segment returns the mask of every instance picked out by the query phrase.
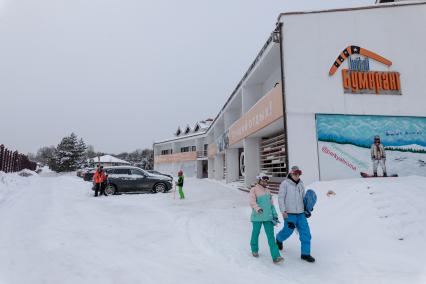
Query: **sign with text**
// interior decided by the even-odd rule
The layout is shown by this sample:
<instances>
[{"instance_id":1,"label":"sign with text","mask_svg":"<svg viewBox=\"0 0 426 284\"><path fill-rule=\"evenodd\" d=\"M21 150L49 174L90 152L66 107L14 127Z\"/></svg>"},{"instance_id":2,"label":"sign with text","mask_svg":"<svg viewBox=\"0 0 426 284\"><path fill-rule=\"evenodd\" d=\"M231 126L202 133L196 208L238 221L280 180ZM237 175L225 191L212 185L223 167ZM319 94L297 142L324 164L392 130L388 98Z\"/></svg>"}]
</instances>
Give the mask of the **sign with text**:
<instances>
[{"instance_id":1,"label":"sign with text","mask_svg":"<svg viewBox=\"0 0 426 284\"><path fill-rule=\"evenodd\" d=\"M279 119L283 117L283 106L281 85L277 84L270 92L263 97L246 113L230 127L228 136L229 140L229 145L232 145L238 142L252 134L258 131Z\"/></svg>"},{"instance_id":2,"label":"sign with text","mask_svg":"<svg viewBox=\"0 0 426 284\"><path fill-rule=\"evenodd\" d=\"M399 72L383 71L370 71L370 58L389 67L393 64L391 61L373 52L358 46L349 46L338 56L329 71L330 76L334 75L339 67L340 67L347 58L348 69L342 69L342 80L344 93L361 94L376 94L401 95L401 89L400 76Z\"/></svg>"},{"instance_id":3,"label":"sign with text","mask_svg":"<svg viewBox=\"0 0 426 284\"><path fill-rule=\"evenodd\" d=\"M186 152L173 154L167 155L158 155L154 157L154 162L155 164L164 163L172 163L189 161L193 161L197 160L197 152L193 151L195 152Z\"/></svg>"}]
</instances>

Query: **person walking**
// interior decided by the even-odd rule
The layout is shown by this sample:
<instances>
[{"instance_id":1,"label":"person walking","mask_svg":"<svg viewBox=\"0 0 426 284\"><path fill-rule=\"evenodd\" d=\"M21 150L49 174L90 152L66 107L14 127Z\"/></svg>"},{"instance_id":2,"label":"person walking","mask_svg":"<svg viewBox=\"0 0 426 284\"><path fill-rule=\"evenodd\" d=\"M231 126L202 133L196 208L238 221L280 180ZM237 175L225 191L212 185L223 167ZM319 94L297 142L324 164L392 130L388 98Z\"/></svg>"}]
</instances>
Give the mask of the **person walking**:
<instances>
[{"instance_id":1,"label":"person walking","mask_svg":"<svg viewBox=\"0 0 426 284\"><path fill-rule=\"evenodd\" d=\"M310 228L305 215L304 201L305 191L304 185L300 177L302 173L298 166L293 166L287 178L280 184L278 200L280 211L284 219L284 225L282 230L276 235L276 243L281 251L283 248L283 242L291 236L295 228L297 228L299 233L299 237L301 244L301 259L302 259L308 262L315 262L315 259L310 255L311 246L310 242L311 238Z\"/></svg>"},{"instance_id":2,"label":"person walking","mask_svg":"<svg viewBox=\"0 0 426 284\"><path fill-rule=\"evenodd\" d=\"M102 184L106 178L105 175L105 173L102 166L99 166L95 173L93 177L93 181L95 188L95 192L94 196L97 197L99 192L101 192L102 195Z\"/></svg>"},{"instance_id":3,"label":"person walking","mask_svg":"<svg viewBox=\"0 0 426 284\"><path fill-rule=\"evenodd\" d=\"M384 147L380 140L380 136L376 135L374 138L374 142L371 146L371 157L373 164L373 173L374 177L377 177L377 170L379 163L381 167L383 172L383 176L387 178L386 164L385 166L386 160L386 155Z\"/></svg>"},{"instance_id":4,"label":"person walking","mask_svg":"<svg viewBox=\"0 0 426 284\"><path fill-rule=\"evenodd\" d=\"M261 228L263 225L268 241L271 256L274 263L278 263L284 260L283 259L280 254L279 250L274 238L274 222L278 223L278 216L272 200L272 196L267 186L269 178L266 174L261 173L257 178L258 180L257 184L251 188L249 195L249 203L252 208L251 220L253 228L252 229L251 239L250 244L253 257L259 257L259 248L258 241Z\"/></svg>"},{"instance_id":5,"label":"person walking","mask_svg":"<svg viewBox=\"0 0 426 284\"><path fill-rule=\"evenodd\" d=\"M184 178L183 171L181 170L179 170L178 175L178 180L176 184L179 193L180 199L185 199L184 192L183 193Z\"/></svg>"}]
</instances>

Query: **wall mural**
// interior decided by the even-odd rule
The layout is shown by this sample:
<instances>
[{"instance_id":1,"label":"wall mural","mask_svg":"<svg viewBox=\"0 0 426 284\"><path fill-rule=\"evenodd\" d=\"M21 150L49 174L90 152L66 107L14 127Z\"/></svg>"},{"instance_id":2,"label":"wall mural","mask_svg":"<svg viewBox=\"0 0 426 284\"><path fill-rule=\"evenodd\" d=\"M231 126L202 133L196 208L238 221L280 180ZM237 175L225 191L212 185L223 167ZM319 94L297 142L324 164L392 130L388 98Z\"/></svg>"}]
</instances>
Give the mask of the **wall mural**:
<instances>
[{"instance_id":1,"label":"wall mural","mask_svg":"<svg viewBox=\"0 0 426 284\"><path fill-rule=\"evenodd\" d=\"M320 175L322 180L357 177L362 173L373 175L375 169L379 177L383 175L385 169L387 176L404 176L417 175L426 176L426 117L371 116L351 115L336 115L316 114L316 121Z\"/></svg>"}]
</instances>

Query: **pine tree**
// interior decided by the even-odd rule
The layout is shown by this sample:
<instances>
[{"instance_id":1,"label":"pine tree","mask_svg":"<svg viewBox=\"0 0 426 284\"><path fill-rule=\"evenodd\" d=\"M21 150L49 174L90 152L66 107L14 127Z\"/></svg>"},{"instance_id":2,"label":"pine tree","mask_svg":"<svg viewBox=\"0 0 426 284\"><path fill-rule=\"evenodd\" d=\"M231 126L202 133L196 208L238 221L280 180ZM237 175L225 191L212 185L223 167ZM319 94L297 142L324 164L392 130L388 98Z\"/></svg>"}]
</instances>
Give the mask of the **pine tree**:
<instances>
[{"instance_id":1,"label":"pine tree","mask_svg":"<svg viewBox=\"0 0 426 284\"><path fill-rule=\"evenodd\" d=\"M63 138L61 142L58 145L54 154L54 158L50 161L49 165L52 170L59 172L73 171L77 169L82 166L85 161L85 154L86 146L83 139L78 140L77 136L72 132L71 135Z\"/></svg>"}]
</instances>

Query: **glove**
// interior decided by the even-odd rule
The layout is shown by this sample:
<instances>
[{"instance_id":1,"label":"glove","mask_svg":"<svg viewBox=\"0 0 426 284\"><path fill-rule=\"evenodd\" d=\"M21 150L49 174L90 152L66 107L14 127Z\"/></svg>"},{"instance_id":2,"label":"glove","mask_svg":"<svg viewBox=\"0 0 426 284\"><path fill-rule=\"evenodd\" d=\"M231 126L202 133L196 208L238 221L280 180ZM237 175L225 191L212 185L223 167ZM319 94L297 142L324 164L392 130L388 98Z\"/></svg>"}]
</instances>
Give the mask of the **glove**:
<instances>
[{"instance_id":1,"label":"glove","mask_svg":"<svg viewBox=\"0 0 426 284\"><path fill-rule=\"evenodd\" d=\"M263 213L263 209L261 207L257 212L258 214L262 214Z\"/></svg>"},{"instance_id":2,"label":"glove","mask_svg":"<svg viewBox=\"0 0 426 284\"><path fill-rule=\"evenodd\" d=\"M307 211L304 211L305 217L307 218L311 217L311 212Z\"/></svg>"},{"instance_id":3,"label":"glove","mask_svg":"<svg viewBox=\"0 0 426 284\"><path fill-rule=\"evenodd\" d=\"M277 216L274 216L272 220L273 225L275 226L279 224L280 222Z\"/></svg>"},{"instance_id":4,"label":"glove","mask_svg":"<svg viewBox=\"0 0 426 284\"><path fill-rule=\"evenodd\" d=\"M296 227L294 223L290 222L287 223L289 228L291 229L295 229L295 227Z\"/></svg>"}]
</instances>

